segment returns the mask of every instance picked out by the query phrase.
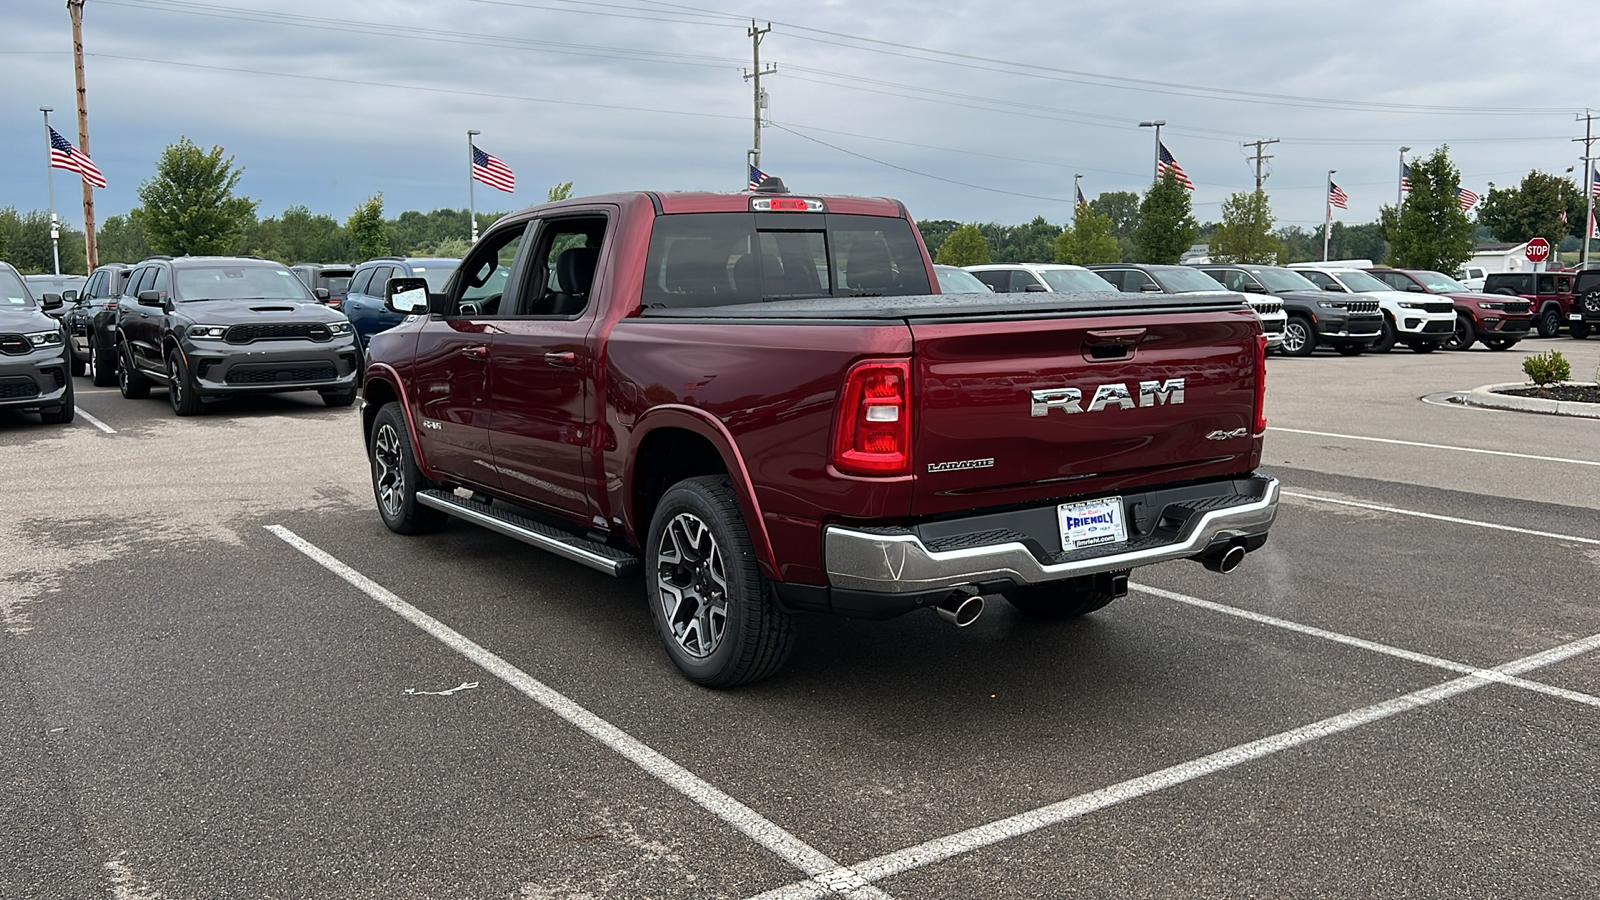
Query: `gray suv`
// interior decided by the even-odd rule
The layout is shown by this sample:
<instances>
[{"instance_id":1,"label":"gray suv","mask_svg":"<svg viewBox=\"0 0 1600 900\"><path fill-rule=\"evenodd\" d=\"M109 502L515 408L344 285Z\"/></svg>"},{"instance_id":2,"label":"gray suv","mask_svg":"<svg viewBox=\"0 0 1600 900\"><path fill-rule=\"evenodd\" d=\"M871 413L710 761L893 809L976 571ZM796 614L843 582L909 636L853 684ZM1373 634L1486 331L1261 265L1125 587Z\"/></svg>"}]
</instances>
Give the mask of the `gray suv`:
<instances>
[{"instance_id":1,"label":"gray suv","mask_svg":"<svg viewBox=\"0 0 1600 900\"><path fill-rule=\"evenodd\" d=\"M46 313L63 308L62 298L54 293L43 294L43 303L35 302L17 269L0 261L0 409L36 410L45 424L67 424L74 419L75 406L65 328L61 322Z\"/></svg>"},{"instance_id":2,"label":"gray suv","mask_svg":"<svg viewBox=\"0 0 1600 900\"><path fill-rule=\"evenodd\" d=\"M117 315L118 381L124 398L146 398L153 384L166 386L174 412L183 417L203 412L204 400L244 393L318 391L328 406L349 406L356 398L359 359L351 326L343 315L329 308L292 273L280 263L248 257L185 257L145 259L130 274Z\"/></svg>"}]
</instances>

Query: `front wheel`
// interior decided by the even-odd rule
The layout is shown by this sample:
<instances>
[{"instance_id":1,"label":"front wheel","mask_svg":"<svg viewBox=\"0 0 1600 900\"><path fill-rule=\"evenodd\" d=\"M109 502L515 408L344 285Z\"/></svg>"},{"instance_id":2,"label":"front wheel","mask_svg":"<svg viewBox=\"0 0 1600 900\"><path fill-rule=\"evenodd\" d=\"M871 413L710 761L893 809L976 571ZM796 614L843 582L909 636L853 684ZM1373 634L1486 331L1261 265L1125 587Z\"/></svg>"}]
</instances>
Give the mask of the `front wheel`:
<instances>
[{"instance_id":1,"label":"front wheel","mask_svg":"<svg viewBox=\"0 0 1600 900\"><path fill-rule=\"evenodd\" d=\"M59 425L70 424L75 416L75 398L73 381L69 378L66 383L65 390L61 403L58 407L40 410L41 423Z\"/></svg>"},{"instance_id":2,"label":"front wheel","mask_svg":"<svg viewBox=\"0 0 1600 900\"><path fill-rule=\"evenodd\" d=\"M726 476L709 476L679 481L664 494L654 513L646 546L646 592L653 620L665 650L685 676L698 684L718 688L733 687L771 676L784 664L793 646L793 617L779 608L760 571L736 494Z\"/></svg>"},{"instance_id":3,"label":"front wheel","mask_svg":"<svg viewBox=\"0 0 1600 900\"><path fill-rule=\"evenodd\" d=\"M417 492L429 486L420 472L403 415L398 403L388 403L376 415L368 443L374 493L380 515L386 526L400 534L420 534L435 531L444 526L448 519L448 513L421 505L417 500Z\"/></svg>"},{"instance_id":4,"label":"front wheel","mask_svg":"<svg viewBox=\"0 0 1600 900\"><path fill-rule=\"evenodd\" d=\"M1397 340L1397 330L1393 321L1386 314L1383 319L1381 335L1367 348L1374 353L1388 353L1394 346Z\"/></svg>"},{"instance_id":5,"label":"front wheel","mask_svg":"<svg viewBox=\"0 0 1600 900\"><path fill-rule=\"evenodd\" d=\"M103 348L98 340L91 333L88 367L91 384L96 387L109 387L117 383L117 363L114 351L108 348Z\"/></svg>"},{"instance_id":6,"label":"front wheel","mask_svg":"<svg viewBox=\"0 0 1600 900\"><path fill-rule=\"evenodd\" d=\"M1447 350L1467 350L1477 341L1476 329L1470 317L1458 313L1454 334L1444 343Z\"/></svg>"},{"instance_id":7,"label":"front wheel","mask_svg":"<svg viewBox=\"0 0 1600 900\"><path fill-rule=\"evenodd\" d=\"M1284 355L1296 357L1310 356L1315 351L1316 341L1314 329L1310 321L1302 316L1291 316L1286 323L1281 348Z\"/></svg>"},{"instance_id":8,"label":"front wheel","mask_svg":"<svg viewBox=\"0 0 1600 900\"><path fill-rule=\"evenodd\" d=\"M202 401L197 391L197 386L186 358L179 350L175 349L168 354L167 367L169 401L175 413L181 417L185 417L199 415L203 410Z\"/></svg>"}]
</instances>

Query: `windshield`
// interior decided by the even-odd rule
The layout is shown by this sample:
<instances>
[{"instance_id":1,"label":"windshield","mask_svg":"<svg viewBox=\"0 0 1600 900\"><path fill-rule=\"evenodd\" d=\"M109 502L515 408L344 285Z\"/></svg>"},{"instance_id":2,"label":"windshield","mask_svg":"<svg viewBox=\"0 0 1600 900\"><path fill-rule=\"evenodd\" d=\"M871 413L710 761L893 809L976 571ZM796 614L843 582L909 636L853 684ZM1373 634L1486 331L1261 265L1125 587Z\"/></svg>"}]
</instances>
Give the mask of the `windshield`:
<instances>
[{"instance_id":1,"label":"windshield","mask_svg":"<svg viewBox=\"0 0 1600 900\"><path fill-rule=\"evenodd\" d=\"M1216 292L1224 289L1217 280L1202 272L1190 269L1177 268L1149 272L1168 293Z\"/></svg>"},{"instance_id":2,"label":"windshield","mask_svg":"<svg viewBox=\"0 0 1600 900\"><path fill-rule=\"evenodd\" d=\"M1411 272L1416 279L1422 281L1429 291L1433 293L1472 292L1469 288L1454 279L1439 272L1427 270Z\"/></svg>"},{"instance_id":3,"label":"windshield","mask_svg":"<svg viewBox=\"0 0 1600 900\"><path fill-rule=\"evenodd\" d=\"M443 293L447 283L457 264L438 263L425 266L413 266L412 270L415 277L422 277L427 281L429 293Z\"/></svg>"},{"instance_id":4,"label":"windshield","mask_svg":"<svg viewBox=\"0 0 1600 900\"><path fill-rule=\"evenodd\" d=\"M313 299L302 282L286 268L263 265L233 266L219 265L198 267L175 267L175 294L177 299L184 301L211 300L278 300L309 301Z\"/></svg>"},{"instance_id":5,"label":"windshield","mask_svg":"<svg viewBox=\"0 0 1600 900\"><path fill-rule=\"evenodd\" d=\"M1267 288L1275 293L1290 291L1321 291L1319 287L1300 274L1287 270L1265 267L1250 270Z\"/></svg>"},{"instance_id":6,"label":"windshield","mask_svg":"<svg viewBox=\"0 0 1600 900\"><path fill-rule=\"evenodd\" d=\"M9 271L0 270L0 303L5 308L32 308L34 304L29 293L20 279Z\"/></svg>"},{"instance_id":7,"label":"windshield","mask_svg":"<svg viewBox=\"0 0 1600 900\"><path fill-rule=\"evenodd\" d=\"M936 266L935 270L938 280L941 293L947 294L962 293L990 293L991 289L972 274L960 268L945 266Z\"/></svg>"},{"instance_id":8,"label":"windshield","mask_svg":"<svg viewBox=\"0 0 1600 900\"><path fill-rule=\"evenodd\" d=\"M1353 292L1394 291L1391 286L1368 273L1356 271L1344 271L1336 273L1337 280Z\"/></svg>"},{"instance_id":9,"label":"windshield","mask_svg":"<svg viewBox=\"0 0 1600 900\"><path fill-rule=\"evenodd\" d=\"M1091 271L1070 269L1045 269L1037 271L1053 291L1065 293L1086 292L1115 292L1117 289L1107 281Z\"/></svg>"}]
</instances>

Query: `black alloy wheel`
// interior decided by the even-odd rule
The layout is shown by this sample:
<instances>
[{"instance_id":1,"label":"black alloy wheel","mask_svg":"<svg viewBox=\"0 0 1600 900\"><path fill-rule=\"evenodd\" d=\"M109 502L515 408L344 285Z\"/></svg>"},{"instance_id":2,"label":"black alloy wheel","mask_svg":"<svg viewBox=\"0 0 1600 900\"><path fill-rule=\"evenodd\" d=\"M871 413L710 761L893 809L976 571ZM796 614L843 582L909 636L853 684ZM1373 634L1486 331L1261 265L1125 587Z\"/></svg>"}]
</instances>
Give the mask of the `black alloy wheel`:
<instances>
[{"instance_id":1,"label":"black alloy wheel","mask_svg":"<svg viewBox=\"0 0 1600 900\"><path fill-rule=\"evenodd\" d=\"M40 419L43 424L52 424L57 425L70 424L75 416L75 393L73 381L69 378L66 382L64 394L60 406L40 410Z\"/></svg>"},{"instance_id":2,"label":"black alloy wheel","mask_svg":"<svg viewBox=\"0 0 1600 900\"><path fill-rule=\"evenodd\" d=\"M1386 312L1383 317L1381 335L1369 345L1368 350L1374 353L1387 353L1391 351L1397 340L1397 329L1394 322Z\"/></svg>"},{"instance_id":3,"label":"black alloy wheel","mask_svg":"<svg viewBox=\"0 0 1600 900\"><path fill-rule=\"evenodd\" d=\"M203 412L203 404L197 390L197 385L187 360L179 349L174 348L168 355L167 366L169 401L175 413L181 417L195 416Z\"/></svg>"},{"instance_id":4,"label":"black alloy wheel","mask_svg":"<svg viewBox=\"0 0 1600 900\"><path fill-rule=\"evenodd\" d=\"M1559 332L1560 318L1558 311L1552 308L1544 311L1536 320L1537 333L1540 337L1548 338L1557 336Z\"/></svg>"},{"instance_id":5,"label":"black alloy wheel","mask_svg":"<svg viewBox=\"0 0 1600 900\"><path fill-rule=\"evenodd\" d=\"M96 387L109 387L117 383L117 365L115 352L103 349L92 333L89 338L90 346L89 353L88 372L92 385Z\"/></svg>"},{"instance_id":6,"label":"black alloy wheel","mask_svg":"<svg viewBox=\"0 0 1600 900\"><path fill-rule=\"evenodd\" d=\"M118 342L120 363L117 369L120 392L125 399L143 399L148 397L151 389L151 382L137 371L132 362L130 352L125 342Z\"/></svg>"},{"instance_id":7,"label":"black alloy wheel","mask_svg":"<svg viewBox=\"0 0 1600 900\"><path fill-rule=\"evenodd\" d=\"M1445 342L1445 348L1451 350L1467 350L1477 341L1477 335L1475 327L1470 317L1464 314L1458 313L1456 323L1455 330L1450 339Z\"/></svg>"}]
</instances>

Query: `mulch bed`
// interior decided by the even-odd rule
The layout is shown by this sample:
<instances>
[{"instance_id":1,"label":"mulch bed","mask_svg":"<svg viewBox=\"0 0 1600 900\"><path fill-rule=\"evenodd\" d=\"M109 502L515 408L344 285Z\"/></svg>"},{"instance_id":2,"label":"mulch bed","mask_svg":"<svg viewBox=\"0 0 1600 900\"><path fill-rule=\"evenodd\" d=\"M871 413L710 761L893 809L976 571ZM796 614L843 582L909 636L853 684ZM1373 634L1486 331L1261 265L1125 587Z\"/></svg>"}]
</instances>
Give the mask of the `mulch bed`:
<instances>
[{"instance_id":1,"label":"mulch bed","mask_svg":"<svg viewBox=\"0 0 1600 900\"><path fill-rule=\"evenodd\" d=\"M1588 385L1553 385L1547 388L1529 387L1500 389L1494 392L1498 394L1554 400L1584 402L1600 404L1600 384Z\"/></svg>"}]
</instances>

